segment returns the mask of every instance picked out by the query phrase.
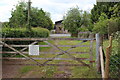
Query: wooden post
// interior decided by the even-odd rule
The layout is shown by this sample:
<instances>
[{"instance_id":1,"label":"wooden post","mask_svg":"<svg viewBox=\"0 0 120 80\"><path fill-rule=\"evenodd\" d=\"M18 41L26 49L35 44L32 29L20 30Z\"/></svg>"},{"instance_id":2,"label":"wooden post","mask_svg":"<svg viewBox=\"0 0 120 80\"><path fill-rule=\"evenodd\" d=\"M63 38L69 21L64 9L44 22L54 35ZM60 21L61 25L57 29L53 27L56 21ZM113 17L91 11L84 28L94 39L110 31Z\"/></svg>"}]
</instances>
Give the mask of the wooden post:
<instances>
[{"instance_id":1,"label":"wooden post","mask_svg":"<svg viewBox=\"0 0 120 80\"><path fill-rule=\"evenodd\" d=\"M93 40L91 40L90 43L90 65L92 68L93 64L92 65L93 58ZM90 38L93 39L93 35L94 34L90 33Z\"/></svg>"},{"instance_id":2,"label":"wooden post","mask_svg":"<svg viewBox=\"0 0 120 80\"><path fill-rule=\"evenodd\" d=\"M112 45L112 37L110 35L109 42L110 40L109 45L106 50L106 57L105 70L105 75L104 73L105 77L106 78L108 79L109 77L109 68L110 60L110 56Z\"/></svg>"},{"instance_id":3,"label":"wooden post","mask_svg":"<svg viewBox=\"0 0 120 80\"><path fill-rule=\"evenodd\" d=\"M100 44L100 36L97 32L96 37L96 64L97 72L100 73L101 72L100 68L101 70L100 59L100 54L99 50Z\"/></svg>"},{"instance_id":4,"label":"wooden post","mask_svg":"<svg viewBox=\"0 0 120 80\"><path fill-rule=\"evenodd\" d=\"M100 56L101 68L102 74L102 78L104 78L104 63L103 56L102 47L101 45L99 49L100 51Z\"/></svg>"},{"instance_id":5,"label":"wooden post","mask_svg":"<svg viewBox=\"0 0 120 80\"><path fill-rule=\"evenodd\" d=\"M28 3L28 18L27 23L28 21L27 25L28 23L27 28L29 30L31 30L30 19L30 14L31 4L31 0L29 0Z\"/></svg>"}]
</instances>

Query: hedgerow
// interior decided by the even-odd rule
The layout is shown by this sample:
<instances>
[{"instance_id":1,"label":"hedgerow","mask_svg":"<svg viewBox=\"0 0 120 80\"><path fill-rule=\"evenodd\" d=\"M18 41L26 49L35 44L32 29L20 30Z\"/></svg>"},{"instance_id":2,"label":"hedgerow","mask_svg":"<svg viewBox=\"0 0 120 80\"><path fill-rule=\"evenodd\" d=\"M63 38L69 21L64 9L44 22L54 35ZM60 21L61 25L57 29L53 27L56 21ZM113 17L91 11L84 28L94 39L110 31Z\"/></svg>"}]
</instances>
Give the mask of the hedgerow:
<instances>
[{"instance_id":1,"label":"hedgerow","mask_svg":"<svg viewBox=\"0 0 120 80\"><path fill-rule=\"evenodd\" d=\"M33 27L31 31L26 30L26 28L12 28L8 27L6 28L2 28L2 32L1 33L3 38L9 38L7 37L12 38L23 38L23 37L27 38L31 37L29 38L33 37L31 38L37 38L35 37L40 38L45 38L49 36L49 30L44 28L38 28L40 27L34 28Z\"/></svg>"}]
</instances>

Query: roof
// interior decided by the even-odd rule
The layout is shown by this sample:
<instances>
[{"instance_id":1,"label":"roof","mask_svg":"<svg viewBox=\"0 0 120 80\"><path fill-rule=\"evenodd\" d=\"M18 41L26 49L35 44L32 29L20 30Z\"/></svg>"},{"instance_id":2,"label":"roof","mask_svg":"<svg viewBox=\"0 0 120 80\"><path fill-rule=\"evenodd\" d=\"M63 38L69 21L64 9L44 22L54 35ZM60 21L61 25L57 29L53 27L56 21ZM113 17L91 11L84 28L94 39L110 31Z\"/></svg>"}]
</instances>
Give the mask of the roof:
<instances>
[{"instance_id":1,"label":"roof","mask_svg":"<svg viewBox=\"0 0 120 80\"><path fill-rule=\"evenodd\" d=\"M59 20L61 21L56 21L55 24L62 23L63 20Z\"/></svg>"}]
</instances>

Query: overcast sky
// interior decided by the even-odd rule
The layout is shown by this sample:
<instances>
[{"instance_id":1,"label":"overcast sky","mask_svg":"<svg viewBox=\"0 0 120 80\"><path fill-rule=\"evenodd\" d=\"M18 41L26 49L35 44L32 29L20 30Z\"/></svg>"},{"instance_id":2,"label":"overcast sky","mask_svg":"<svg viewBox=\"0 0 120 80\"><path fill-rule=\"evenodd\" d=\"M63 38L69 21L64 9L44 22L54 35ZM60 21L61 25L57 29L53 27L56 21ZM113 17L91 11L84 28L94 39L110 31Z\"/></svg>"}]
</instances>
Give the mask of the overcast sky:
<instances>
[{"instance_id":1,"label":"overcast sky","mask_svg":"<svg viewBox=\"0 0 120 80\"><path fill-rule=\"evenodd\" d=\"M32 2L32 6L34 7L43 8L44 11L50 12L52 21L54 22L62 19L64 14L72 7L74 7L78 6L80 10L81 9L83 10L90 11L92 9L94 4L96 4L96 0L31 0ZM22 1L20 0L0 0L0 21L2 22L9 21L9 19L11 16L11 12L12 8L15 8L14 4L15 5L19 2L17 1ZM27 2L29 0L22 0Z\"/></svg>"}]
</instances>

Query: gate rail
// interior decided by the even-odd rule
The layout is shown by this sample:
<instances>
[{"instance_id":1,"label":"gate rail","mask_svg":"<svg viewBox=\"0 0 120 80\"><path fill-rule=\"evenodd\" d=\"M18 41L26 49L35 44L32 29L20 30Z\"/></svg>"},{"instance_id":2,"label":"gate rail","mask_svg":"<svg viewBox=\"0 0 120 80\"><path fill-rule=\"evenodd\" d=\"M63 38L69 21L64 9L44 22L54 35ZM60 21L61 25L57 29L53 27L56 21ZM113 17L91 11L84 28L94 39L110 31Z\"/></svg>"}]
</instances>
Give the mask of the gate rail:
<instances>
[{"instance_id":1,"label":"gate rail","mask_svg":"<svg viewBox=\"0 0 120 80\"><path fill-rule=\"evenodd\" d=\"M26 59L32 60L32 61L36 63L34 64L11 64L14 65L31 65L36 66L34 65L41 66L85 66L90 67L92 64L92 62L96 62L94 61L93 60L92 45L94 40L96 39L94 38L88 38L84 39L78 38L0 38L1 41L0 42L2 45L0 46L4 46L9 48L14 51L11 52L9 51L10 52L6 51L0 52L0 53L5 54L3 53L15 54L17 53L25 57L26 58L17 58L3 57L2 59ZM33 45L39 42L40 41L42 41L48 44L49 45L39 45L39 47L53 47L59 50L61 52L40 52L40 54L49 54L49 53L53 54L57 54L57 55L51 58L34 58L24 55L27 54L28 54L28 52L24 52L24 49L25 51L28 47L28 45L9 45L6 43L4 42L6 41L36 41L32 43L31 44ZM48 40L79 40L83 41L79 43L81 44L75 45L55 45L48 42ZM54 60L74 60L80 63L82 64L46 64L49 62ZM90 51L88 52L68 52L68 51L73 49L77 47L89 47L90 49ZM74 53L79 54L88 54L88 53L90 54L90 58L77 58L70 54L74 54L72 53L76 54ZM61 55L64 55L62 54L66 54L71 58L55 58ZM69 49L65 51L59 48L60 47L70 47ZM86 42L86 41L90 41L90 45L81 45ZM18 47L26 47L24 48L19 51L16 49L15 48ZM42 63L40 63L37 61L35 60L48 60ZM87 64L81 60L87 60L91 63L90 64Z\"/></svg>"}]
</instances>

